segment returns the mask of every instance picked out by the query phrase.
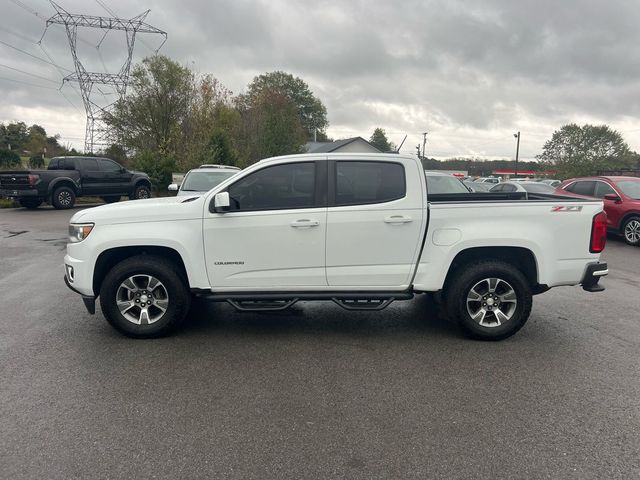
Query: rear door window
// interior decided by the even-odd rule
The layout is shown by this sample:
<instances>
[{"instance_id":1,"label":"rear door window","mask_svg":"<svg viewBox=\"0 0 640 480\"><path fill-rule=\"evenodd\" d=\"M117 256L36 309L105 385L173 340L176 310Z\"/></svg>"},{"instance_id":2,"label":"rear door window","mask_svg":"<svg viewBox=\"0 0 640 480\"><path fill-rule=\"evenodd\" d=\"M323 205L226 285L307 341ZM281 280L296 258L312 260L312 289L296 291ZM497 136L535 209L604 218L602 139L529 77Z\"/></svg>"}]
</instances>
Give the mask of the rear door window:
<instances>
[{"instance_id":1,"label":"rear door window","mask_svg":"<svg viewBox=\"0 0 640 480\"><path fill-rule=\"evenodd\" d=\"M579 195L590 196L594 196L594 192L595 182L593 181L578 181L566 188L566 190Z\"/></svg>"},{"instance_id":2,"label":"rear door window","mask_svg":"<svg viewBox=\"0 0 640 480\"><path fill-rule=\"evenodd\" d=\"M97 160L92 158L85 158L81 160L81 162L82 168L87 171L100 171Z\"/></svg>"},{"instance_id":3,"label":"rear door window","mask_svg":"<svg viewBox=\"0 0 640 480\"><path fill-rule=\"evenodd\" d=\"M406 185L404 168L400 163L390 162L344 161L337 161L336 166L336 175L335 179L336 189L335 206L383 203L403 198L406 194Z\"/></svg>"}]
</instances>

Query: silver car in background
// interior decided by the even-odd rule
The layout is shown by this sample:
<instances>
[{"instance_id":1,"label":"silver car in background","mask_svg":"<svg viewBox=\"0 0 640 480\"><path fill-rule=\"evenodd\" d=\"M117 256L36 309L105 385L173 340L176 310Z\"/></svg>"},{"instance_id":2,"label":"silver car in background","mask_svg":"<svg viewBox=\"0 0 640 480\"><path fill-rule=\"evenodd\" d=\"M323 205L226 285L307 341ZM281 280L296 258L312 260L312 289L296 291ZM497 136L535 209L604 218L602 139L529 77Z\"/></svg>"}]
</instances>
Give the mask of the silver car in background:
<instances>
[{"instance_id":1,"label":"silver car in background","mask_svg":"<svg viewBox=\"0 0 640 480\"><path fill-rule=\"evenodd\" d=\"M223 181L239 172L241 169L238 167L223 165L216 165L206 164L194 169L190 170L185 176L180 186L174 183L168 186L168 191L177 191L177 196L192 196L204 194Z\"/></svg>"}]
</instances>

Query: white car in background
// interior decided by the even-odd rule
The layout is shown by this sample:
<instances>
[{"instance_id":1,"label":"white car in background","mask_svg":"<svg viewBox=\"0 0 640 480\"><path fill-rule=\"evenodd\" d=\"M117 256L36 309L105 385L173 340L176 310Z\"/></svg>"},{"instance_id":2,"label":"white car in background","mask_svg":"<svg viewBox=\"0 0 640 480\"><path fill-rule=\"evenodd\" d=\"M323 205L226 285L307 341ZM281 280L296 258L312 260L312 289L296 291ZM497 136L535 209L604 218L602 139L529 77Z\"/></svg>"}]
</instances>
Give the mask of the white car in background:
<instances>
[{"instance_id":1,"label":"white car in background","mask_svg":"<svg viewBox=\"0 0 640 480\"><path fill-rule=\"evenodd\" d=\"M556 189L548 185L540 182L530 181L510 181L508 182L503 182L492 187L489 191L493 193L500 192L498 193L521 192L540 194L554 194Z\"/></svg>"},{"instance_id":2,"label":"white car in background","mask_svg":"<svg viewBox=\"0 0 640 480\"><path fill-rule=\"evenodd\" d=\"M223 165L206 164L194 169L190 170L185 176L180 186L174 183L168 186L168 191L178 191L177 196L192 196L201 195L207 192L228 178L242 170L238 167Z\"/></svg>"},{"instance_id":3,"label":"white car in background","mask_svg":"<svg viewBox=\"0 0 640 480\"><path fill-rule=\"evenodd\" d=\"M500 179L496 177L480 177L473 181L476 183L485 183L496 184L500 183Z\"/></svg>"}]
</instances>

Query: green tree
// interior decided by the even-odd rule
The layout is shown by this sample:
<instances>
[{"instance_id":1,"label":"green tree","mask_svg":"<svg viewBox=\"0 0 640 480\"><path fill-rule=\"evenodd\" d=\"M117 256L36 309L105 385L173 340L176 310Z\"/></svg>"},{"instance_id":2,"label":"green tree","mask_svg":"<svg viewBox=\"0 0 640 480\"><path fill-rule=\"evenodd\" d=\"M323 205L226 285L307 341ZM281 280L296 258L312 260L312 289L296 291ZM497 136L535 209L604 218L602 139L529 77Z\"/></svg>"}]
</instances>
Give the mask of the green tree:
<instances>
[{"instance_id":1,"label":"green tree","mask_svg":"<svg viewBox=\"0 0 640 480\"><path fill-rule=\"evenodd\" d=\"M42 154L38 155L34 155L30 157L28 164L31 169L34 169L43 168L45 164Z\"/></svg>"},{"instance_id":2,"label":"green tree","mask_svg":"<svg viewBox=\"0 0 640 480\"><path fill-rule=\"evenodd\" d=\"M17 153L12 150L4 149L0 149L0 168L14 168L20 165L20 157Z\"/></svg>"},{"instance_id":3,"label":"green tree","mask_svg":"<svg viewBox=\"0 0 640 480\"><path fill-rule=\"evenodd\" d=\"M313 139L315 129L321 139L326 137L325 131L328 125L326 106L313 93L306 82L301 79L283 71L275 71L256 76L248 86L247 94L239 97L239 101L250 106L264 98L265 94L273 96L283 96L290 100L296 108L301 125L308 139Z\"/></svg>"},{"instance_id":4,"label":"green tree","mask_svg":"<svg viewBox=\"0 0 640 480\"><path fill-rule=\"evenodd\" d=\"M148 174L150 178L153 188L157 191L166 191L168 186L171 182L172 178L172 174L176 169L176 162L175 157L165 155L161 155L155 152L146 150L139 153L134 157L133 162L134 168Z\"/></svg>"},{"instance_id":5,"label":"green tree","mask_svg":"<svg viewBox=\"0 0 640 480\"><path fill-rule=\"evenodd\" d=\"M162 155L175 155L182 149L182 129L190 110L194 89L194 76L190 70L165 56L159 55L146 58L132 69L132 85L128 96L116 103L112 114L105 118L107 124L112 130L120 144L138 151L156 152Z\"/></svg>"},{"instance_id":6,"label":"green tree","mask_svg":"<svg viewBox=\"0 0 640 480\"><path fill-rule=\"evenodd\" d=\"M396 150L396 146L387 139L386 133L384 129L380 128L376 128L370 138L369 142L374 146L382 152L391 152Z\"/></svg>"},{"instance_id":7,"label":"green tree","mask_svg":"<svg viewBox=\"0 0 640 480\"><path fill-rule=\"evenodd\" d=\"M537 156L545 165L556 170L558 177L563 178L594 175L600 170L633 168L638 163L638 154L632 152L620 133L605 125L596 126L587 124L580 126L576 124L568 124L554 132L550 140L545 143L541 154Z\"/></svg>"},{"instance_id":8,"label":"green tree","mask_svg":"<svg viewBox=\"0 0 640 480\"><path fill-rule=\"evenodd\" d=\"M222 129L217 129L213 131L210 139L207 150L209 161L213 163L225 165L235 166L238 161L237 155L232 145L232 141L228 132Z\"/></svg>"},{"instance_id":9,"label":"green tree","mask_svg":"<svg viewBox=\"0 0 640 480\"><path fill-rule=\"evenodd\" d=\"M47 146L47 138L45 128L35 124L28 128L27 133L27 138L25 143L23 147L33 155L42 154Z\"/></svg>"},{"instance_id":10,"label":"green tree","mask_svg":"<svg viewBox=\"0 0 640 480\"><path fill-rule=\"evenodd\" d=\"M23 122L14 122L6 125L5 130L5 139L7 148L18 151L23 149L28 139L28 130L26 124Z\"/></svg>"},{"instance_id":11,"label":"green tree","mask_svg":"<svg viewBox=\"0 0 640 480\"><path fill-rule=\"evenodd\" d=\"M242 125L240 134L243 141L242 149L243 167L266 157L290 154L301 153L306 139L306 133L301 124L296 105L286 96L271 92L265 92L259 97L253 100L251 107L241 112Z\"/></svg>"}]
</instances>

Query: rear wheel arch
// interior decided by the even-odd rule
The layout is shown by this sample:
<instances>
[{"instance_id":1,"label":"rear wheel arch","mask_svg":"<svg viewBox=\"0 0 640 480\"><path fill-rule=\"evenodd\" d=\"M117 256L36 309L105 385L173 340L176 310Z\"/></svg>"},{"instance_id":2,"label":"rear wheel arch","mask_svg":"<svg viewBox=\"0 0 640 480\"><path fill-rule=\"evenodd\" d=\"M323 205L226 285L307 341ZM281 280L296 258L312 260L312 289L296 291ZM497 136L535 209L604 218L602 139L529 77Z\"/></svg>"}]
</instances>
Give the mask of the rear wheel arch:
<instances>
[{"instance_id":1,"label":"rear wheel arch","mask_svg":"<svg viewBox=\"0 0 640 480\"><path fill-rule=\"evenodd\" d=\"M111 269L121 262L127 259L135 256L144 255L160 257L169 261L175 266L178 273L188 287L190 284L185 264L179 252L173 248L161 246L129 246L125 247L117 247L103 251L98 257L94 266L93 281L92 285L94 294L98 295L101 289L104 279Z\"/></svg>"},{"instance_id":2,"label":"rear wheel arch","mask_svg":"<svg viewBox=\"0 0 640 480\"><path fill-rule=\"evenodd\" d=\"M474 247L463 250L456 255L450 265L445 280L443 289L445 290L460 269L467 265L483 260L495 260L513 265L520 270L527 280L534 291L539 290L544 291L544 287L540 286L539 281L539 268L535 254L531 250L524 247L497 246L495 247Z\"/></svg>"},{"instance_id":3,"label":"rear wheel arch","mask_svg":"<svg viewBox=\"0 0 640 480\"><path fill-rule=\"evenodd\" d=\"M74 193L77 197L79 195L79 191L78 186L71 180L66 178L55 181L51 182L48 187L48 197L51 197L55 191L57 189L61 187L69 187Z\"/></svg>"}]
</instances>

